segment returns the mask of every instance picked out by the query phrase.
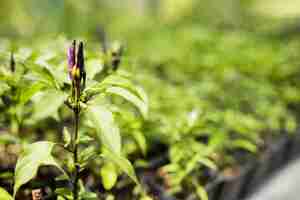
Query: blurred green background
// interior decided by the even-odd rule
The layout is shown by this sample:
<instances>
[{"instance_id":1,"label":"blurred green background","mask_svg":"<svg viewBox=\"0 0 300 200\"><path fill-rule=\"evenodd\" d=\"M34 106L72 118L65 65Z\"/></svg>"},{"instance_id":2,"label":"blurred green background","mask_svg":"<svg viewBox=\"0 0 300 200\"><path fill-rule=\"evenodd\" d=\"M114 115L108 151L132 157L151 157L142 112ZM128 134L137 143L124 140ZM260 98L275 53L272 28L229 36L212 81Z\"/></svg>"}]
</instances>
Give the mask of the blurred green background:
<instances>
[{"instance_id":1,"label":"blurred green background","mask_svg":"<svg viewBox=\"0 0 300 200\"><path fill-rule=\"evenodd\" d=\"M161 24L173 24L184 19L187 23L192 21L198 23L210 26L216 26L220 28L246 28L253 31L262 28L271 27L283 22L296 22L300 15L300 11L297 8L300 3L296 0L288 0L284 1L276 0L173 0L92 0L85 1L75 0L11 0L2 0L0 8L0 34L7 37L22 38L26 37L56 35L64 33L71 37L93 34L98 26L102 25L112 33L122 35L125 37L124 33L133 32L142 25L149 26L153 20L152 31L158 31L156 25Z\"/></svg>"},{"instance_id":2,"label":"blurred green background","mask_svg":"<svg viewBox=\"0 0 300 200\"><path fill-rule=\"evenodd\" d=\"M92 76L101 71L101 31L106 31L109 41L119 40L125 44L125 54L122 60L121 68L133 74L133 79L144 88L149 97L150 114L147 120L138 119L125 111L120 120L122 135L127 137L124 141L124 151L126 155L133 155L131 160L135 161L145 157L146 152L156 151L156 143L161 143L167 146L170 163L178 166L175 171L169 172L173 178L173 192L179 192L178 185L188 188L197 180L203 178L203 169L194 163L188 166L187 162L193 161L204 148L212 147L219 156L211 158L221 171L229 165L233 166L240 159L225 159L234 156L233 150L241 148L253 153L263 149L267 139L280 134L294 132L299 120L300 84L299 80L300 74L300 3L296 0L113 0L2 0L0 6L0 50L3 51L3 66L8 63L9 53L14 47L17 60L41 60L58 72L58 78L67 79L66 52L68 41L83 38L86 43L87 55L87 77ZM28 124L28 126L52 130L56 133L55 138L59 139L60 135L52 124L46 121L46 118L40 119L42 123ZM137 145L133 149L132 136ZM4 115L3 126L7 121ZM49 118L52 113L46 113ZM55 111L59 110L59 104Z\"/></svg>"}]
</instances>

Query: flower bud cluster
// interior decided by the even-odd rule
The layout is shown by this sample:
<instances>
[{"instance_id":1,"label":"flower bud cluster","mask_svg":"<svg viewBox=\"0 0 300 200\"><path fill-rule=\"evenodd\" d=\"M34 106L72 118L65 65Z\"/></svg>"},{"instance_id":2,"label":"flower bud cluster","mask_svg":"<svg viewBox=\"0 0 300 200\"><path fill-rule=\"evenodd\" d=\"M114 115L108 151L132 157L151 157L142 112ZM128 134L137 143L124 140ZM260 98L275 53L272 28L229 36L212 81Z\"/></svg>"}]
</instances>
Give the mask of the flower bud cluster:
<instances>
[{"instance_id":1,"label":"flower bud cluster","mask_svg":"<svg viewBox=\"0 0 300 200\"><path fill-rule=\"evenodd\" d=\"M76 41L74 40L71 46L68 50L68 66L69 78L72 80L73 96L77 96L78 99L80 96L81 91L85 88L86 77L86 73L84 63L84 53L83 42L80 42L77 49Z\"/></svg>"}]
</instances>

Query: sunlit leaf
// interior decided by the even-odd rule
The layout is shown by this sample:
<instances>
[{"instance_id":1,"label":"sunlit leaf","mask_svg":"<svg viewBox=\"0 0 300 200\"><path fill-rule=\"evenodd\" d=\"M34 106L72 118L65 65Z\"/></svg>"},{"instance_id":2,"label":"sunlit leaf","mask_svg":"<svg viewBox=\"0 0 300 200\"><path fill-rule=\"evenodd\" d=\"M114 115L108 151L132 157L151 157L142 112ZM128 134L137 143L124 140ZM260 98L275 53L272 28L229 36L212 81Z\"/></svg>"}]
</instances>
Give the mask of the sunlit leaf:
<instances>
[{"instance_id":1,"label":"sunlit leaf","mask_svg":"<svg viewBox=\"0 0 300 200\"><path fill-rule=\"evenodd\" d=\"M114 121L113 115L111 111L105 107L103 106L97 105L95 106L90 106L88 110L87 111L87 116L93 123L97 131L97 135L100 140L101 140L103 144L113 152L119 155L121 152L121 139L118 127Z\"/></svg>"},{"instance_id":2,"label":"sunlit leaf","mask_svg":"<svg viewBox=\"0 0 300 200\"><path fill-rule=\"evenodd\" d=\"M65 99L65 94L59 91L55 90L47 90L35 99L33 100L35 101L34 106L34 113L32 117L33 119L38 120L43 119L47 117L52 116L57 112L60 106L62 106Z\"/></svg>"},{"instance_id":3,"label":"sunlit leaf","mask_svg":"<svg viewBox=\"0 0 300 200\"><path fill-rule=\"evenodd\" d=\"M257 146L251 142L247 140L243 139L235 139L237 140L233 140L231 144L231 148L240 148L248 151L254 153L257 151Z\"/></svg>"},{"instance_id":4,"label":"sunlit leaf","mask_svg":"<svg viewBox=\"0 0 300 200\"><path fill-rule=\"evenodd\" d=\"M213 161L208 158L204 157L200 157L198 160L198 162L199 162L207 167L212 169L217 170L217 166Z\"/></svg>"},{"instance_id":5,"label":"sunlit leaf","mask_svg":"<svg viewBox=\"0 0 300 200\"><path fill-rule=\"evenodd\" d=\"M102 183L105 189L108 190L112 189L113 187L116 183L118 175L117 170L114 163L110 162L106 162L102 167L100 171L100 174L102 179Z\"/></svg>"},{"instance_id":6,"label":"sunlit leaf","mask_svg":"<svg viewBox=\"0 0 300 200\"><path fill-rule=\"evenodd\" d=\"M132 93L128 90L120 87L110 87L105 91L112 94L118 95L122 97L136 106L144 117L147 118L148 109L148 105L144 102L138 97Z\"/></svg>"},{"instance_id":7,"label":"sunlit leaf","mask_svg":"<svg viewBox=\"0 0 300 200\"><path fill-rule=\"evenodd\" d=\"M56 167L62 171L63 172L62 168L59 165L55 160L51 153L55 144L55 143L43 141L41 142L37 142L29 145L24 148L17 161L16 167L15 170L15 175L14 196L15 196L20 187L24 184L28 182L36 176L38 169L40 166L51 165Z\"/></svg>"},{"instance_id":8,"label":"sunlit leaf","mask_svg":"<svg viewBox=\"0 0 300 200\"><path fill-rule=\"evenodd\" d=\"M0 187L0 199L3 200L13 200L12 196L5 190L4 189Z\"/></svg>"},{"instance_id":9,"label":"sunlit leaf","mask_svg":"<svg viewBox=\"0 0 300 200\"><path fill-rule=\"evenodd\" d=\"M138 179L137 178L133 167L129 161L127 159L120 155L110 151L106 151L103 156L107 159L112 162L117 166L118 166L120 170L121 170L129 176L135 183L139 185Z\"/></svg>"}]
</instances>

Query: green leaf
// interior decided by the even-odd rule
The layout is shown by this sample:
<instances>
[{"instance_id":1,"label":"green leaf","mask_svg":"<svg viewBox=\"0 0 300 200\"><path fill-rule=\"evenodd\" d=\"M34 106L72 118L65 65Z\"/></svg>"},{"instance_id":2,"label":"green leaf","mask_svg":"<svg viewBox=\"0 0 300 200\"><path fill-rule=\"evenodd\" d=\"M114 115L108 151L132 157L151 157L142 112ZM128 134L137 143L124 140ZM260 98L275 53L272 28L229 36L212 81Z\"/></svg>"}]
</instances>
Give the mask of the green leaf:
<instances>
[{"instance_id":1,"label":"green leaf","mask_svg":"<svg viewBox=\"0 0 300 200\"><path fill-rule=\"evenodd\" d=\"M206 166L207 167L212 169L217 170L217 166L213 161L208 158L202 156L202 157L199 158L198 161L199 162Z\"/></svg>"},{"instance_id":2,"label":"green leaf","mask_svg":"<svg viewBox=\"0 0 300 200\"><path fill-rule=\"evenodd\" d=\"M21 104L25 104L30 100L32 96L38 92L43 88L44 84L40 82L36 83L35 83L31 85L30 86L23 89L21 91L19 103Z\"/></svg>"},{"instance_id":3,"label":"green leaf","mask_svg":"<svg viewBox=\"0 0 300 200\"><path fill-rule=\"evenodd\" d=\"M100 171L100 174L102 179L102 183L105 189L107 190L111 190L116 183L118 177L117 168L116 168L114 163L110 162L106 162L102 167Z\"/></svg>"},{"instance_id":4,"label":"green leaf","mask_svg":"<svg viewBox=\"0 0 300 200\"><path fill-rule=\"evenodd\" d=\"M71 141L71 135L66 126L65 128L64 126L63 131L63 137L64 147L68 147L70 145Z\"/></svg>"},{"instance_id":5,"label":"green leaf","mask_svg":"<svg viewBox=\"0 0 300 200\"><path fill-rule=\"evenodd\" d=\"M255 153L257 152L257 148L256 145L247 140L243 139L237 139L233 141L232 140L231 147L232 148L240 148L246 150L250 152Z\"/></svg>"},{"instance_id":6,"label":"green leaf","mask_svg":"<svg viewBox=\"0 0 300 200\"><path fill-rule=\"evenodd\" d=\"M103 84L101 83L96 83L88 87L84 90L84 94L88 97L90 97L105 91L105 88Z\"/></svg>"},{"instance_id":7,"label":"green leaf","mask_svg":"<svg viewBox=\"0 0 300 200\"><path fill-rule=\"evenodd\" d=\"M120 155L121 151L121 139L118 126L115 124L112 112L105 107L103 106L98 105L96 106L91 106L87 111L87 117L93 122L95 127L97 131L97 136L108 149L118 155Z\"/></svg>"},{"instance_id":8,"label":"green leaf","mask_svg":"<svg viewBox=\"0 0 300 200\"><path fill-rule=\"evenodd\" d=\"M68 200L72 200L73 199L72 194L72 193L71 189L67 188L58 188L54 191L56 192L54 193L58 195L58 199Z\"/></svg>"},{"instance_id":9,"label":"green leaf","mask_svg":"<svg viewBox=\"0 0 300 200\"><path fill-rule=\"evenodd\" d=\"M114 86L129 88L134 88L134 87L131 81L126 78L123 77L118 75L112 75L108 76L106 79L105 78L102 82L103 85Z\"/></svg>"},{"instance_id":10,"label":"green leaf","mask_svg":"<svg viewBox=\"0 0 300 200\"><path fill-rule=\"evenodd\" d=\"M133 137L141 150L144 156L145 154L146 156L147 150L147 145L145 136L139 131L133 131L132 134Z\"/></svg>"},{"instance_id":11,"label":"green leaf","mask_svg":"<svg viewBox=\"0 0 300 200\"><path fill-rule=\"evenodd\" d=\"M13 200L12 196L5 190L4 189L0 187L0 199L3 200Z\"/></svg>"},{"instance_id":12,"label":"green leaf","mask_svg":"<svg viewBox=\"0 0 300 200\"><path fill-rule=\"evenodd\" d=\"M91 144L92 140L93 141L95 140L91 137L87 135L81 135L79 139L78 145L79 144Z\"/></svg>"},{"instance_id":13,"label":"green leaf","mask_svg":"<svg viewBox=\"0 0 300 200\"><path fill-rule=\"evenodd\" d=\"M107 89L106 92L109 93L121 96L122 97L128 101L130 102L137 107L145 119L146 117L147 119L148 107L148 106L146 102L145 102L137 96L128 90L120 87L111 87Z\"/></svg>"},{"instance_id":14,"label":"green leaf","mask_svg":"<svg viewBox=\"0 0 300 200\"><path fill-rule=\"evenodd\" d=\"M120 155L115 153L108 150L109 151L105 151L103 155L104 157L105 158L112 162L117 166L118 166L120 170L121 170L125 173L138 185L140 185L136 176L135 171L129 160Z\"/></svg>"},{"instance_id":15,"label":"green leaf","mask_svg":"<svg viewBox=\"0 0 300 200\"><path fill-rule=\"evenodd\" d=\"M79 198L83 200L99 200L99 198L98 198L96 193L92 192L84 191L85 192L81 192L79 195Z\"/></svg>"},{"instance_id":16,"label":"green leaf","mask_svg":"<svg viewBox=\"0 0 300 200\"><path fill-rule=\"evenodd\" d=\"M90 158L91 158L96 155L97 152L96 151L94 146L90 146L86 148L80 152L78 160L79 164L82 166L86 165Z\"/></svg>"},{"instance_id":17,"label":"green leaf","mask_svg":"<svg viewBox=\"0 0 300 200\"><path fill-rule=\"evenodd\" d=\"M24 148L17 161L17 162L15 170L15 175L14 196L14 198L19 188L24 184L28 182L36 176L39 167L43 165L51 165L55 166L63 172L64 172L62 169L55 160L51 153L55 143L44 141L40 141L42 142L37 142L29 145Z\"/></svg>"},{"instance_id":18,"label":"green leaf","mask_svg":"<svg viewBox=\"0 0 300 200\"><path fill-rule=\"evenodd\" d=\"M35 80L38 80L54 88L59 88L59 86L55 77L51 71L46 67L35 64L31 64L27 66L31 69L32 75L33 75Z\"/></svg>"},{"instance_id":19,"label":"green leaf","mask_svg":"<svg viewBox=\"0 0 300 200\"><path fill-rule=\"evenodd\" d=\"M106 87L112 87L110 86L117 87L121 87L131 91L133 93L144 101L147 102L148 102L146 93L144 91L141 87L134 85L133 82L123 76L117 75L113 75L109 76L100 83Z\"/></svg>"},{"instance_id":20,"label":"green leaf","mask_svg":"<svg viewBox=\"0 0 300 200\"><path fill-rule=\"evenodd\" d=\"M34 109L34 113L32 117L32 118L36 120L40 120L50 116L54 116L54 114L56 114L60 106L63 105L65 98L66 95L63 93L59 91L55 90L47 90L46 92L41 94L37 99L35 99Z\"/></svg>"}]
</instances>

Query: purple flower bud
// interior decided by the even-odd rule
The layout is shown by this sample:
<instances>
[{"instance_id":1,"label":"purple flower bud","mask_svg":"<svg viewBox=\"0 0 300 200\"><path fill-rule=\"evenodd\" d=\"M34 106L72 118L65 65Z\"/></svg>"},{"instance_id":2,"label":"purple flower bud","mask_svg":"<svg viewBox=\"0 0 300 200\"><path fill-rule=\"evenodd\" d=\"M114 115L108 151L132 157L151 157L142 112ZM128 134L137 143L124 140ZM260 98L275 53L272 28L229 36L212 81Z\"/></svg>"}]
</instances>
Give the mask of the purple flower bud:
<instances>
[{"instance_id":1,"label":"purple flower bud","mask_svg":"<svg viewBox=\"0 0 300 200\"><path fill-rule=\"evenodd\" d=\"M77 65L76 67L80 69L80 73L83 73L85 71L84 68L84 57L83 46L83 42L80 42L79 45L77 55Z\"/></svg>"},{"instance_id":2,"label":"purple flower bud","mask_svg":"<svg viewBox=\"0 0 300 200\"><path fill-rule=\"evenodd\" d=\"M72 70L75 65L76 61L75 59L76 49L76 40L74 40L71 47L68 50L68 56L67 54L68 60L68 70L70 79L72 77L71 72L72 74Z\"/></svg>"}]
</instances>

